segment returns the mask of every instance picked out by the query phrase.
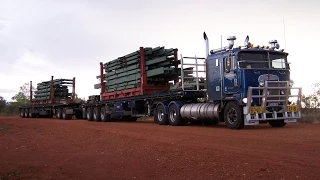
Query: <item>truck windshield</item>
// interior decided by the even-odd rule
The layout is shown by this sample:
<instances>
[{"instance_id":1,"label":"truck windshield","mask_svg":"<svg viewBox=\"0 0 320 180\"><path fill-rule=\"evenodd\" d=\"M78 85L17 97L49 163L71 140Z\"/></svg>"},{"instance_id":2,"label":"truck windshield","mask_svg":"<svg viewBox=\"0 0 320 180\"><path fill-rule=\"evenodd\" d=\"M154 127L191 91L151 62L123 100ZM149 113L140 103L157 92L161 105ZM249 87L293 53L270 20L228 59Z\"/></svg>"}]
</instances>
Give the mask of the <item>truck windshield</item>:
<instances>
[{"instance_id":1,"label":"truck windshield","mask_svg":"<svg viewBox=\"0 0 320 180\"><path fill-rule=\"evenodd\" d=\"M243 69L289 69L289 65L288 65L286 56L284 53L272 52L239 52L238 57L239 67Z\"/></svg>"}]
</instances>

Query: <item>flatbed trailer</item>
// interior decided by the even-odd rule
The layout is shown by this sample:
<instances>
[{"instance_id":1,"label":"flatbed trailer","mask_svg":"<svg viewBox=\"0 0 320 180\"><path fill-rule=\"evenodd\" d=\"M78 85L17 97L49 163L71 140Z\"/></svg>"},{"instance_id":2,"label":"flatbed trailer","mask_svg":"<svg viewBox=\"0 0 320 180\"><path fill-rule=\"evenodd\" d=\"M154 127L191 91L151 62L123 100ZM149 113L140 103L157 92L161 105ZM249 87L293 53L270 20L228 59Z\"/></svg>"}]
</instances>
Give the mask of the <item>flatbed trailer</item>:
<instances>
[{"instance_id":1,"label":"flatbed trailer","mask_svg":"<svg viewBox=\"0 0 320 180\"><path fill-rule=\"evenodd\" d=\"M39 100L33 99L33 92L32 81L30 81L30 103L19 107L20 115L20 117L25 118L39 118L37 117L50 118L56 117L59 119L72 119L72 118L74 114L77 119L82 119L82 109L80 108L81 104L82 103L76 103L75 100L75 76L72 80L68 80L72 82L68 85L70 86L71 84L72 88L72 96L69 98L55 98L54 95L54 76L51 76L50 87L50 97L49 99Z\"/></svg>"}]
</instances>

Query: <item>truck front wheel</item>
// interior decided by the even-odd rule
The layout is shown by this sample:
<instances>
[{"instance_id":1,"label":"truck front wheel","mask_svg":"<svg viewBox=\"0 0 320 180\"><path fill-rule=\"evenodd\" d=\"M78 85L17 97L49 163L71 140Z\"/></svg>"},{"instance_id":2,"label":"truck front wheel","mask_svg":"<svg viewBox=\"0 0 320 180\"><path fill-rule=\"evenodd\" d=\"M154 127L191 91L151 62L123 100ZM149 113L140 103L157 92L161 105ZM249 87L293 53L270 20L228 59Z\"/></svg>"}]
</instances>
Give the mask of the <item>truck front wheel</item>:
<instances>
[{"instance_id":1,"label":"truck front wheel","mask_svg":"<svg viewBox=\"0 0 320 180\"><path fill-rule=\"evenodd\" d=\"M231 101L227 103L224 109L224 120L228 128L233 129L242 129L244 126L243 110L242 109L236 102L232 101Z\"/></svg>"}]
</instances>

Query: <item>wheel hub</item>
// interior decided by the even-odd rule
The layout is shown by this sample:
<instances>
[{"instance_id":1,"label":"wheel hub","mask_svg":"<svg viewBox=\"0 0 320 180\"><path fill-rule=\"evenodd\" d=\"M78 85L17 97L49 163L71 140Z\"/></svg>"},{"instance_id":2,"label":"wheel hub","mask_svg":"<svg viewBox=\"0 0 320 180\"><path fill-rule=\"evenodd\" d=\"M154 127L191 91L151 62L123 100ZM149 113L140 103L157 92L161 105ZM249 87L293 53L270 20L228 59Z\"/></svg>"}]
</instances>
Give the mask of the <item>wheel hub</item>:
<instances>
[{"instance_id":1,"label":"wheel hub","mask_svg":"<svg viewBox=\"0 0 320 180\"><path fill-rule=\"evenodd\" d=\"M158 120L161 121L162 121L164 117L164 113L162 109L158 111Z\"/></svg>"},{"instance_id":2,"label":"wheel hub","mask_svg":"<svg viewBox=\"0 0 320 180\"><path fill-rule=\"evenodd\" d=\"M170 114L170 119L173 123L175 121L177 114L175 110L176 109L171 109Z\"/></svg>"},{"instance_id":3,"label":"wheel hub","mask_svg":"<svg viewBox=\"0 0 320 180\"><path fill-rule=\"evenodd\" d=\"M237 112L234 108L230 108L227 113L227 119L230 124L234 124L237 120Z\"/></svg>"}]
</instances>

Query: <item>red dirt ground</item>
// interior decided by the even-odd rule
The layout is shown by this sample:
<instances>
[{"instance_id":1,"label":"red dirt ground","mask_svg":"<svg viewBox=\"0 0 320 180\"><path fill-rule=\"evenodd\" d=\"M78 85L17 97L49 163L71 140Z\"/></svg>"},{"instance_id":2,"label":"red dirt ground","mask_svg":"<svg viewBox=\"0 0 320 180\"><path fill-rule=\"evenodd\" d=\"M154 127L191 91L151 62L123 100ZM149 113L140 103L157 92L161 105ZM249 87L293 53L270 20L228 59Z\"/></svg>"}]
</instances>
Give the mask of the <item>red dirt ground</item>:
<instances>
[{"instance_id":1,"label":"red dirt ground","mask_svg":"<svg viewBox=\"0 0 320 180\"><path fill-rule=\"evenodd\" d=\"M95 122L89 122L85 120L33 119L24 119L17 117L0 117L0 179L118 179L238 179L318 179L320 175L320 125L302 124L291 124L283 128L271 128L266 124L239 130L229 130L223 124L216 126L184 126L180 127L162 126L149 122L113 122L109 123Z\"/></svg>"}]
</instances>

